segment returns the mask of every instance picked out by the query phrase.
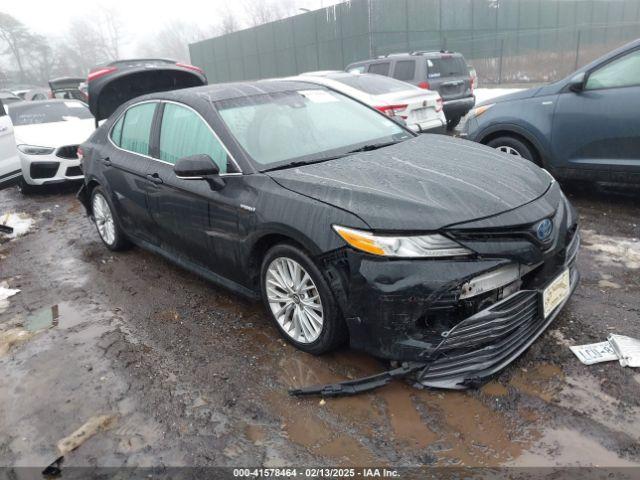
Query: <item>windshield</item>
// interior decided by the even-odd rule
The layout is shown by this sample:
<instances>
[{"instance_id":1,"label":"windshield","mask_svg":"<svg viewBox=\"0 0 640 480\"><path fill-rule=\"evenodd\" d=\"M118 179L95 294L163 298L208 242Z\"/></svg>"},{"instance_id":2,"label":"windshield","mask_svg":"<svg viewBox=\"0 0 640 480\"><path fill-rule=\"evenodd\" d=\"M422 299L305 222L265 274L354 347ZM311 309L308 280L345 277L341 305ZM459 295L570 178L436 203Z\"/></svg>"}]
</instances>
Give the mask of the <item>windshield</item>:
<instances>
[{"instance_id":1,"label":"windshield","mask_svg":"<svg viewBox=\"0 0 640 480\"><path fill-rule=\"evenodd\" d=\"M410 90L418 88L404 82L380 75L366 74L354 75L330 78L344 84L362 91L371 95L379 95Z\"/></svg>"},{"instance_id":2,"label":"windshield","mask_svg":"<svg viewBox=\"0 0 640 480\"><path fill-rule=\"evenodd\" d=\"M86 105L78 101L50 102L31 102L17 106L11 106L8 112L14 126L49 123L93 118Z\"/></svg>"},{"instance_id":3,"label":"windshield","mask_svg":"<svg viewBox=\"0 0 640 480\"><path fill-rule=\"evenodd\" d=\"M216 107L230 131L257 164L260 171L296 162L312 162L335 156L343 155L362 146L400 141L414 136L393 121L365 106L341 94L325 89L310 89L236 98L216 102Z\"/></svg>"},{"instance_id":4,"label":"windshield","mask_svg":"<svg viewBox=\"0 0 640 480\"><path fill-rule=\"evenodd\" d=\"M428 77L433 78L457 76L468 76L469 72L468 68L462 57L457 57L453 56L451 57L445 57L429 59L427 60L428 72Z\"/></svg>"}]
</instances>

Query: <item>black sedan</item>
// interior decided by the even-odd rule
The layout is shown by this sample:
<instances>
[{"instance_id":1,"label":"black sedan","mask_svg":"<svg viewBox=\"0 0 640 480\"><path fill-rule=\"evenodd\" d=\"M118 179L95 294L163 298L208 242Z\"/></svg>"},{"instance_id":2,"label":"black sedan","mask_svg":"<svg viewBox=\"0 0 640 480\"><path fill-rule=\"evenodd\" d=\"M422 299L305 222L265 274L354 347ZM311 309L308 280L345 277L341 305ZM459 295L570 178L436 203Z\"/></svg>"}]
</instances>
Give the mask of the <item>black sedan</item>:
<instances>
[{"instance_id":1,"label":"black sedan","mask_svg":"<svg viewBox=\"0 0 640 480\"><path fill-rule=\"evenodd\" d=\"M150 94L127 101L82 146L85 183L79 195L107 248L117 251L131 243L149 249L214 282L246 296L261 299L283 336L297 348L317 355L326 352L349 340L352 347L382 358L429 364L420 379L426 385L463 389L488 378L523 352L548 326L568 300L579 279L574 263L579 241L576 215L551 175L531 163L467 141L432 135L418 136L381 113L333 90L294 81L265 81L207 86Z\"/></svg>"}]
</instances>

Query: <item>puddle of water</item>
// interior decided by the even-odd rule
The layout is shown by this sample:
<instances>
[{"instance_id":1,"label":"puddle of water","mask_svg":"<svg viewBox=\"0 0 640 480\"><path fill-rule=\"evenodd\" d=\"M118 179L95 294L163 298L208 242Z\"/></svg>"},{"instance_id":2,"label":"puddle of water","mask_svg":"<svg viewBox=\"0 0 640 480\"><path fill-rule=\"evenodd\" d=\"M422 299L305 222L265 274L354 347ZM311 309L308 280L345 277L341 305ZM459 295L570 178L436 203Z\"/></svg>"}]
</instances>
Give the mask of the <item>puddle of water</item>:
<instances>
[{"instance_id":1,"label":"puddle of water","mask_svg":"<svg viewBox=\"0 0 640 480\"><path fill-rule=\"evenodd\" d=\"M559 394L561 381L564 377L562 370L559 366L545 363L526 370L522 369L518 370L510 380L510 384L523 393L540 398L548 403Z\"/></svg>"},{"instance_id":2,"label":"puddle of water","mask_svg":"<svg viewBox=\"0 0 640 480\"><path fill-rule=\"evenodd\" d=\"M70 328L83 322L88 319L76 310L70 303L62 302L58 304L38 310L26 316L24 322L24 328L30 332L35 332L53 327Z\"/></svg>"},{"instance_id":3,"label":"puddle of water","mask_svg":"<svg viewBox=\"0 0 640 480\"><path fill-rule=\"evenodd\" d=\"M554 466L584 466L615 467L638 466L638 464L619 457L616 453L608 450L595 440L573 430L562 428L554 430L548 430L529 452L525 453L514 461L509 463L509 466L528 467L545 467Z\"/></svg>"},{"instance_id":4,"label":"puddle of water","mask_svg":"<svg viewBox=\"0 0 640 480\"><path fill-rule=\"evenodd\" d=\"M500 397L508 395L508 388L497 381L494 380L484 385L481 389L481 392L486 395L496 397Z\"/></svg>"}]
</instances>

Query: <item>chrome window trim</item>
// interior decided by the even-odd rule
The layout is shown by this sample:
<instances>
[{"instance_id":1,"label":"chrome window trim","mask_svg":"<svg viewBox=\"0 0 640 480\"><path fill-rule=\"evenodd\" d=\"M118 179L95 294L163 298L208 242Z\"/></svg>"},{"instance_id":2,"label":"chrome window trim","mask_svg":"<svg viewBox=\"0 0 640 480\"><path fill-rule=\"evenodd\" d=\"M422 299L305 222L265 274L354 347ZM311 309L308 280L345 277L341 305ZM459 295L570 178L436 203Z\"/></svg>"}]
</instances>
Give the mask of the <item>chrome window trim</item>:
<instances>
[{"instance_id":1,"label":"chrome window trim","mask_svg":"<svg viewBox=\"0 0 640 480\"><path fill-rule=\"evenodd\" d=\"M126 113L130 109L136 106L148 103L166 104L168 103L177 105L193 111L207 127L221 145L236 168L239 172L222 173L218 175L221 177L232 176L239 176L243 175L242 170L237 162L225 144L201 114L191 107L183 103L170 100L154 99L138 102L133 104L123 111L113 123L108 132L108 140L114 148L129 153L153 160L168 165L172 166L175 164L154 157L125 149L115 144L111 137L112 131L117 123ZM160 124L160 127L159 138L161 134L162 123Z\"/></svg>"}]
</instances>

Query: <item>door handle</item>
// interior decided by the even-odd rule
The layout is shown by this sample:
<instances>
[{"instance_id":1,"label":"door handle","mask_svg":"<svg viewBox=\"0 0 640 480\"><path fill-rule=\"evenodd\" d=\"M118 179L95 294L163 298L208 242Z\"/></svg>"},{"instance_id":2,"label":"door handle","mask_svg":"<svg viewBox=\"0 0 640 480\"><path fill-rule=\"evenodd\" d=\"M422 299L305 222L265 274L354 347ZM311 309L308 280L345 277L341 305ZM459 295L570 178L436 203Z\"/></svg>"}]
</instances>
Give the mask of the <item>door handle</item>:
<instances>
[{"instance_id":1,"label":"door handle","mask_svg":"<svg viewBox=\"0 0 640 480\"><path fill-rule=\"evenodd\" d=\"M109 157L104 157L106 158L102 158L101 161L105 166L111 166L112 164L112 163Z\"/></svg>"},{"instance_id":2,"label":"door handle","mask_svg":"<svg viewBox=\"0 0 640 480\"><path fill-rule=\"evenodd\" d=\"M151 174L147 174L146 176L148 180L157 185L162 184L163 182L158 173L155 173Z\"/></svg>"}]
</instances>

